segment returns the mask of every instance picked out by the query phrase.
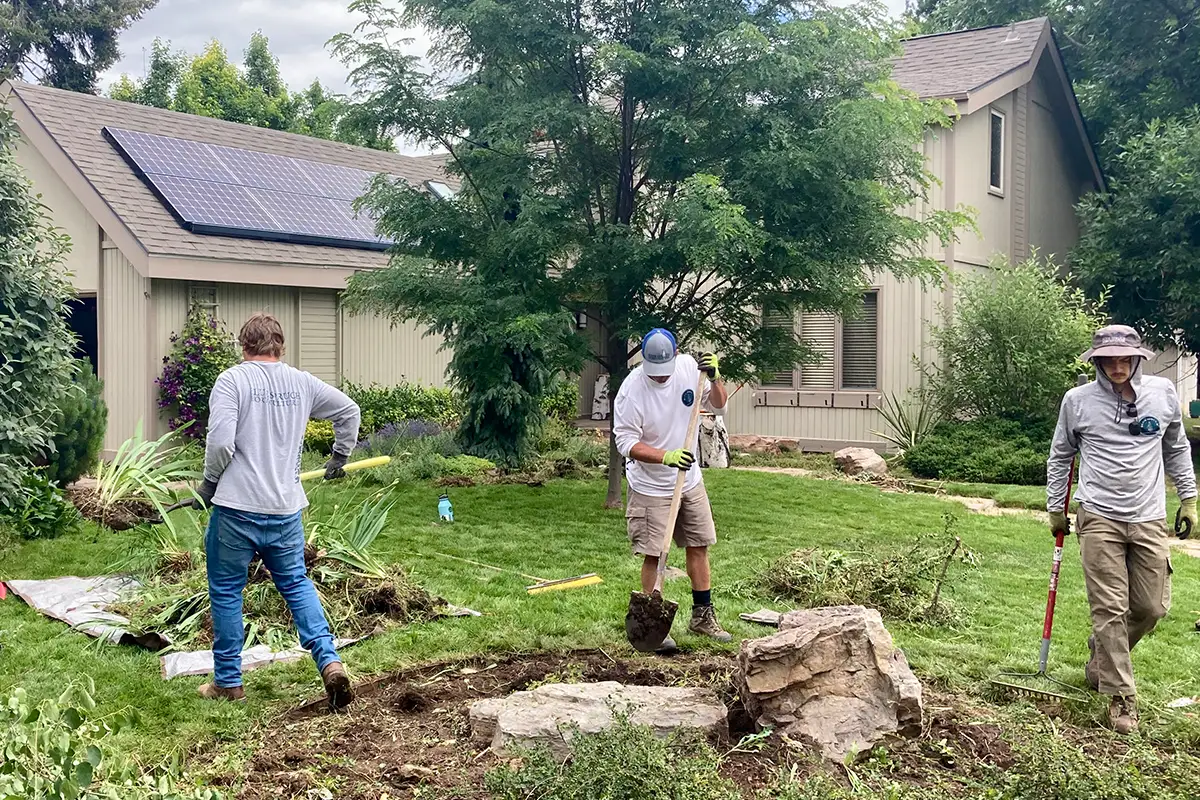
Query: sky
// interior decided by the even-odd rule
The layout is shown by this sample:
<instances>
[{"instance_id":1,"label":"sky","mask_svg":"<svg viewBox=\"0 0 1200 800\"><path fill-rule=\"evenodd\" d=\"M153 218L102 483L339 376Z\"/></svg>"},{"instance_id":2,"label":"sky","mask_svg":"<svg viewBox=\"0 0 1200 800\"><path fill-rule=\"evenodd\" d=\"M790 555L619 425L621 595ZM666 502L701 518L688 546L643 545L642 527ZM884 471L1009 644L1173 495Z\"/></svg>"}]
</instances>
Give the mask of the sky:
<instances>
[{"instance_id":1,"label":"sky","mask_svg":"<svg viewBox=\"0 0 1200 800\"><path fill-rule=\"evenodd\" d=\"M271 49L278 58L283 79L292 89L300 89L310 84L314 78L336 91L346 91L346 68L329 54L325 44L335 34L351 31L358 20L346 10L350 0L159 0L158 4L120 36L122 60L101 79L103 92L124 72L136 78L142 76L155 37L170 41L172 48L194 54L200 52L213 37L224 45L232 60L239 63L252 33L259 29L268 37ZM428 46L428 37L419 29L408 33L413 40L405 49L423 56ZM884 0L892 14L903 12L905 0ZM839 4L847 4L851 0L834 0Z\"/></svg>"}]
</instances>

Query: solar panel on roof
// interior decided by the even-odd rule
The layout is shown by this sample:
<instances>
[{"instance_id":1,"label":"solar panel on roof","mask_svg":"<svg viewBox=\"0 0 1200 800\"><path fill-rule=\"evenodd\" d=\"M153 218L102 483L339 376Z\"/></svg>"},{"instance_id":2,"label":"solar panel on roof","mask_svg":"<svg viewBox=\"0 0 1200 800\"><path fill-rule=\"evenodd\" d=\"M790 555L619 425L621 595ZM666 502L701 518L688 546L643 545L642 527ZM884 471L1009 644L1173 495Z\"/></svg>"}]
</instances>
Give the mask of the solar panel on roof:
<instances>
[{"instance_id":1,"label":"solar panel on roof","mask_svg":"<svg viewBox=\"0 0 1200 800\"><path fill-rule=\"evenodd\" d=\"M186 229L199 233L381 250L392 244L375 233L373 219L355 216L351 202L365 193L374 174L348 167L110 127L104 127L104 133Z\"/></svg>"}]
</instances>

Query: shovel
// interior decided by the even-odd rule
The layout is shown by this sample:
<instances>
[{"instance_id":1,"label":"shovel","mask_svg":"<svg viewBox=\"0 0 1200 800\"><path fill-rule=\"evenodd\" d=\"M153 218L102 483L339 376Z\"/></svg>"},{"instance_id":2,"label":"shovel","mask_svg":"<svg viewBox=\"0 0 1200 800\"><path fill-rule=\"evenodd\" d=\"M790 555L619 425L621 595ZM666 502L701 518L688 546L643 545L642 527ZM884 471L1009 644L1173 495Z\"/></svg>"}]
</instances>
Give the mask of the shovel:
<instances>
[{"instance_id":1,"label":"shovel","mask_svg":"<svg viewBox=\"0 0 1200 800\"><path fill-rule=\"evenodd\" d=\"M669 551L681 503L682 493L687 471L677 469L677 476L663 541L658 559L655 586L649 595L639 591L632 592L625 622L627 639L634 648L641 652L653 652L662 644L669 634L678 607L677 603L663 599L662 592ZM683 447L690 448L694 445L705 378L705 373L701 370L696 389L687 433Z\"/></svg>"}]
</instances>

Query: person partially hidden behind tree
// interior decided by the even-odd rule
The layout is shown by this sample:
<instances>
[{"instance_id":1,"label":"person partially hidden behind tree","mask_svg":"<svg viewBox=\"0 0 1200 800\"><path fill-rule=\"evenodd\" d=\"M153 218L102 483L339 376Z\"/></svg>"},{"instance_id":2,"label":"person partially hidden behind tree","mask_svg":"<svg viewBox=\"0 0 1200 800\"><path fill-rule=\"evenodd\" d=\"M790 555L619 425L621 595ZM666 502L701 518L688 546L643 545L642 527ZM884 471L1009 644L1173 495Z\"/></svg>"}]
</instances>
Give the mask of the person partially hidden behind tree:
<instances>
[{"instance_id":1,"label":"person partially hidden behind tree","mask_svg":"<svg viewBox=\"0 0 1200 800\"><path fill-rule=\"evenodd\" d=\"M1130 650L1170 611L1171 569L1166 514L1164 471L1171 477L1182 503L1173 528L1184 539L1197 524L1197 489L1189 445L1184 432L1179 398L1171 380L1143 374L1143 364L1154 355L1143 347L1139 333L1125 325L1110 325L1095 332L1092 347L1080 357L1095 364L1097 381L1069 390L1063 400L1047 466L1047 502L1052 533L1070 532L1064 509L1070 465L1078 452L1081 458L1076 526L1092 621L1086 677L1091 688L1111 697L1109 717L1113 729L1124 735L1136 730L1139 722Z\"/></svg>"},{"instance_id":2,"label":"person partially hidden behind tree","mask_svg":"<svg viewBox=\"0 0 1200 800\"><path fill-rule=\"evenodd\" d=\"M723 413L728 396L719 372L719 359L714 353L703 353L699 362L690 355L678 354L675 337L667 330L656 328L647 333L642 342L643 361L622 383L614 404L613 435L618 451L628 460L627 473L629 492L626 514L628 534L634 553L642 556L641 583L643 591L649 595L655 586L659 553L667 534L670 508L679 469L686 473L675 529L670 532L676 544L686 549L686 569L692 586L693 608L689 631L727 643L733 637L719 625L711 598L711 580L708 547L716 542L715 526L701 471L694 454L699 441L684 442L695 402L715 413ZM657 650L661 653L675 651L676 643L669 635ZM708 375L700 398L694 395L702 371Z\"/></svg>"},{"instance_id":3,"label":"person partially hidden behind tree","mask_svg":"<svg viewBox=\"0 0 1200 800\"><path fill-rule=\"evenodd\" d=\"M214 681L198 688L204 698L244 701L240 658L244 640L243 595L251 559L257 552L292 614L303 647L312 654L332 707L341 708L353 700L351 684L338 656L322 605L307 573L304 555L305 536L300 515L308 502L299 478L303 438L309 418L332 420L335 436L334 451L326 466L325 480L340 479L360 431L360 408L348 396L312 375L283 363L284 335L277 318L261 312L247 319L238 336L244 361L220 374L211 392L203 482L197 491L202 507L212 507L205 540L208 579L214 634Z\"/></svg>"}]
</instances>

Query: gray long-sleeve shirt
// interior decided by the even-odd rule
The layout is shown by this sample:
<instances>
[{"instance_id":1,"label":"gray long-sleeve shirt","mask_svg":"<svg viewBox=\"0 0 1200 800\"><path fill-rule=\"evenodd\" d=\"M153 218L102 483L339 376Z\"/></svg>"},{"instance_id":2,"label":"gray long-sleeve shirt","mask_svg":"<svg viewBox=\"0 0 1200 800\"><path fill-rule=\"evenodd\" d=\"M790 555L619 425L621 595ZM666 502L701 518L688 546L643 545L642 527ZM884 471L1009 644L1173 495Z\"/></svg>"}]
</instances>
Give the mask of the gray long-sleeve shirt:
<instances>
[{"instance_id":1,"label":"gray long-sleeve shirt","mask_svg":"<svg viewBox=\"0 0 1200 800\"><path fill-rule=\"evenodd\" d=\"M309 505L300 480L300 460L306 426L310 418L332 420L335 434L334 451L349 456L357 440L360 423L360 408L347 395L312 375L282 362L246 361L221 373L210 395L210 411L204 467L204 478L218 482L214 505L250 512L275 515L292 515Z\"/></svg>"},{"instance_id":2,"label":"gray long-sleeve shirt","mask_svg":"<svg viewBox=\"0 0 1200 800\"><path fill-rule=\"evenodd\" d=\"M1189 444L1183 429L1181 406L1173 383L1165 378L1142 375L1140 363L1131 379L1137 416L1128 415L1127 404L1101 372L1096 381L1068 391L1063 400L1047 466L1047 508L1051 511L1063 511L1070 464L1077 451L1081 455L1078 500L1089 511L1114 521L1132 523L1166 518L1165 472L1170 475L1181 500L1198 495ZM1128 424L1154 416L1160 423L1160 432L1150 435L1132 435Z\"/></svg>"}]
</instances>

